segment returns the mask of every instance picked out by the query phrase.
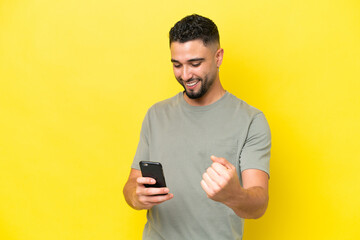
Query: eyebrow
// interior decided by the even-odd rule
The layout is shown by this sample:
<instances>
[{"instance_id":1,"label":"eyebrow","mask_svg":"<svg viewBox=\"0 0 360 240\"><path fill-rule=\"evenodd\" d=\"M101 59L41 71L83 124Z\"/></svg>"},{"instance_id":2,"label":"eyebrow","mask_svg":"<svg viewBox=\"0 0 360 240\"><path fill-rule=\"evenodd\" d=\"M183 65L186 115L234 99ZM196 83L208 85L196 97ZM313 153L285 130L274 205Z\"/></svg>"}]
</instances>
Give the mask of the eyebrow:
<instances>
[{"instance_id":1,"label":"eyebrow","mask_svg":"<svg viewBox=\"0 0 360 240\"><path fill-rule=\"evenodd\" d=\"M202 61L206 59L204 58L195 58L187 60L187 62L189 62ZM171 58L171 62L180 63L178 60L172 59Z\"/></svg>"}]
</instances>

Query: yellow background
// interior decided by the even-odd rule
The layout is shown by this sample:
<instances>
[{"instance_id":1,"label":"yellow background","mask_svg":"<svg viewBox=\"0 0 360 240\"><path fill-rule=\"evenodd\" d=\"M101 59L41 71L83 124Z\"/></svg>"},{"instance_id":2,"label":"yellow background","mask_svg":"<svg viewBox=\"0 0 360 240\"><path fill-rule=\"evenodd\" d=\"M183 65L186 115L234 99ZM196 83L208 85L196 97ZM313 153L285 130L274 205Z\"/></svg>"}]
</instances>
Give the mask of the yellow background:
<instances>
[{"instance_id":1,"label":"yellow background","mask_svg":"<svg viewBox=\"0 0 360 240\"><path fill-rule=\"evenodd\" d=\"M0 239L8 240L77 239L140 239L145 219L145 211L138 212L129 208L124 201L122 192L138 142L141 124L147 109L156 102L174 95L182 89L173 76L168 45L168 31L175 22L188 14L197 13L211 18L218 26L225 54L220 77L225 88L240 98L264 112L270 124L273 140L270 187L270 202L267 212L260 220L246 220L244 239L360 239L360 233L360 125L360 2L356 0L313 0L295 1L284 0L224 1L93 1L85 0L41 1L31 0L25 1L1 0L0 8Z\"/></svg>"}]
</instances>

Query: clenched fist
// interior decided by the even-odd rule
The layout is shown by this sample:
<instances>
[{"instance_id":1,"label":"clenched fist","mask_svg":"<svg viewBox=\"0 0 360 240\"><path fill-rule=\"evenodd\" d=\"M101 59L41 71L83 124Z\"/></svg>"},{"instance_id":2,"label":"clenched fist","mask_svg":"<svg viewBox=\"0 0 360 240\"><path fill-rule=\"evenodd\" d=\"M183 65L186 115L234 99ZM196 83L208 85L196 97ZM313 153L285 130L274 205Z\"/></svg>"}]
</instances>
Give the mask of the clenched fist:
<instances>
[{"instance_id":1,"label":"clenched fist","mask_svg":"<svg viewBox=\"0 0 360 240\"><path fill-rule=\"evenodd\" d=\"M204 190L209 198L215 201L221 202L225 204L235 195L242 189L235 167L224 158L219 158L211 155L212 164L206 171L203 175L203 178L201 182L201 185Z\"/></svg>"}]
</instances>

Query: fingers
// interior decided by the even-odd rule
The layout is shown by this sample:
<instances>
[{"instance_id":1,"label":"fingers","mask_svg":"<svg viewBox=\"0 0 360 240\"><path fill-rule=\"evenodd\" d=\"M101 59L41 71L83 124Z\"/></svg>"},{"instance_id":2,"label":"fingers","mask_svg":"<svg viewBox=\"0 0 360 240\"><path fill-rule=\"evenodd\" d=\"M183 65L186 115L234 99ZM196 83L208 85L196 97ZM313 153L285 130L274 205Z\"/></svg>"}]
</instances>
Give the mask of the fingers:
<instances>
[{"instance_id":1,"label":"fingers","mask_svg":"<svg viewBox=\"0 0 360 240\"><path fill-rule=\"evenodd\" d=\"M140 195L142 194L137 195L138 197L138 201L143 207L141 208L145 209L149 209L156 205L160 204L173 198L173 194L169 194L171 193L164 195Z\"/></svg>"},{"instance_id":2,"label":"fingers","mask_svg":"<svg viewBox=\"0 0 360 240\"><path fill-rule=\"evenodd\" d=\"M213 155L210 157L213 162L215 163L215 162L219 163L229 169L234 169L234 166L224 158L220 158Z\"/></svg>"},{"instance_id":3,"label":"fingers","mask_svg":"<svg viewBox=\"0 0 360 240\"><path fill-rule=\"evenodd\" d=\"M139 202L140 202L145 205L149 205L153 206L164 202L173 198L173 194L166 194L168 195L163 195L149 196L143 195L139 196Z\"/></svg>"},{"instance_id":4,"label":"fingers","mask_svg":"<svg viewBox=\"0 0 360 240\"><path fill-rule=\"evenodd\" d=\"M136 190L136 194L140 196L145 195L145 196L149 196L165 194L169 193L169 189L167 188L153 188L151 187L147 188L143 185L139 185Z\"/></svg>"},{"instance_id":5,"label":"fingers","mask_svg":"<svg viewBox=\"0 0 360 240\"><path fill-rule=\"evenodd\" d=\"M228 172L226 168L220 164L216 163L212 164L214 165L217 164L220 170L216 171L213 167L213 166L209 167L205 173L203 174L203 178L201 182L202 187L210 198L222 190L227 184L229 180L229 177ZM219 173L220 171L221 173L220 175ZM224 174L226 175L222 175L222 174Z\"/></svg>"},{"instance_id":6,"label":"fingers","mask_svg":"<svg viewBox=\"0 0 360 240\"><path fill-rule=\"evenodd\" d=\"M152 185L156 183L156 180L152 178L146 177L138 177L140 178L136 178L138 179L136 180L138 184L147 184Z\"/></svg>"},{"instance_id":7,"label":"fingers","mask_svg":"<svg viewBox=\"0 0 360 240\"><path fill-rule=\"evenodd\" d=\"M216 191L220 189L220 187L217 183L216 180L215 180L211 177L210 176L206 171L203 175L203 179L208 187L211 189L215 190Z\"/></svg>"},{"instance_id":8,"label":"fingers","mask_svg":"<svg viewBox=\"0 0 360 240\"><path fill-rule=\"evenodd\" d=\"M206 173L215 184L220 187L224 187L229 179L229 173L227 169L223 166L217 163L213 163L212 166L207 169Z\"/></svg>"},{"instance_id":9,"label":"fingers","mask_svg":"<svg viewBox=\"0 0 360 240\"><path fill-rule=\"evenodd\" d=\"M210 196L212 194L212 190L211 189L207 184L203 178L200 183L204 191L205 191L208 196Z\"/></svg>"},{"instance_id":10,"label":"fingers","mask_svg":"<svg viewBox=\"0 0 360 240\"><path fill-rule=\"evenodd\" d=\"M155 179L144 177L140 177L136 179L137 185L135 192L135 193L137 197L137 202L141 205L143 209L149 209L156 205L157 205L173 198L173 194L169 194L169 189L165 187L163 188L148 187L148 188L143 185L146 184L152 185L156 183Z\"/></svg>"},{"instance_id":11,"label":"fingers","mask_svg":"<svg viewBox=\"0 0 360 240\"><path fill-rule=\"evenodd\" d=\"M153 185L156 183L155 179L147 177L138 177L136 181L138 184L136 191L136 194L140 196L143 195L153 195L166 194L170 191L169 190L168 188L159 188L149 187L147 188L143 185L147 184L149 185Z\"/></svg>"},{"instance_id":12,"label":"fingers","mask_svg":"<svg viewBox=\"0 0 360 240\"><path fill-rule=\"evenodd\" d=\"M163 202L171 199L172 197L173 199L173 194L166 194L168 195L164 195L148 196L141 196L139 199L141 198L143 202L145 202L147 204L155 204L153 205L159 204Z\"/></svg>"},{"instance_id":13,"label":"fingers","mask_svg":"<svg viewBox=\"0 0 360 240\"><path fill-rule=\"evenodd\" d=\"M225 166L220 164L220 163L215 162L207 169L210 170L211 168L211 172L213 172L217 173L217 175L222 177L223 178L228 179L230 177L231 169L226 168ZM214 177L216 177L215 175Z\"/></svg>"},{"instance_id":14,"label":"fingers","mask_svg":"<svg viewBox=\"0 0 360 240\"><path fill-rule=\"evenodd\" d=\"M206 171L203 175L203 178L201 182L202 187L209 197L213 199L213 200L220 199L222 194L224 195L223 191L228 191L228 186L231 182L234 172L236 173L235 167L224 158L218 158L214 156L211 156L213 163Z\"/></svg>"}]
</instances>

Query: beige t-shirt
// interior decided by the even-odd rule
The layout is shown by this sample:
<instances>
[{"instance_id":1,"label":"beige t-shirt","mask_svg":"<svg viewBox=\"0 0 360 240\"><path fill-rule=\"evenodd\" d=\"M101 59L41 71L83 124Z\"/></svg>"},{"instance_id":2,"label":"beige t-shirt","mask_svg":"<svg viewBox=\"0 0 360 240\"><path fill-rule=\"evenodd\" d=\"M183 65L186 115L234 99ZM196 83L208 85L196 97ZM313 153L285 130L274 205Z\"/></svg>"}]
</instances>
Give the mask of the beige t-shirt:
<instances>
[{"instance_id":1,"label":"beige t-shirt","mask_svg":"<svg viewBox=\"0 0 360 240\"><path fill-rule=\"evenodd\" d=\"M182 92L171 98L160 102L152 106L148 111L143 122L140 138L136 154L131 168L139 169L139 161L156 161L162 164L167 185L174 198L150 209L147 214L147 222L143 234L143 239L169 239L173 240L182 239L241 239L243 234L243 219L239 217L229 208L223 204L209 199L200 184L204 172L212 164L211 155L225 158L236 167L241 182L241 171L248 169L259 169L269 174L269 167L271 140L270 129L263 113L228 92L220 99L214 103L206 106L191 106L184 100Z\"/></svg>"}]
</instances>

